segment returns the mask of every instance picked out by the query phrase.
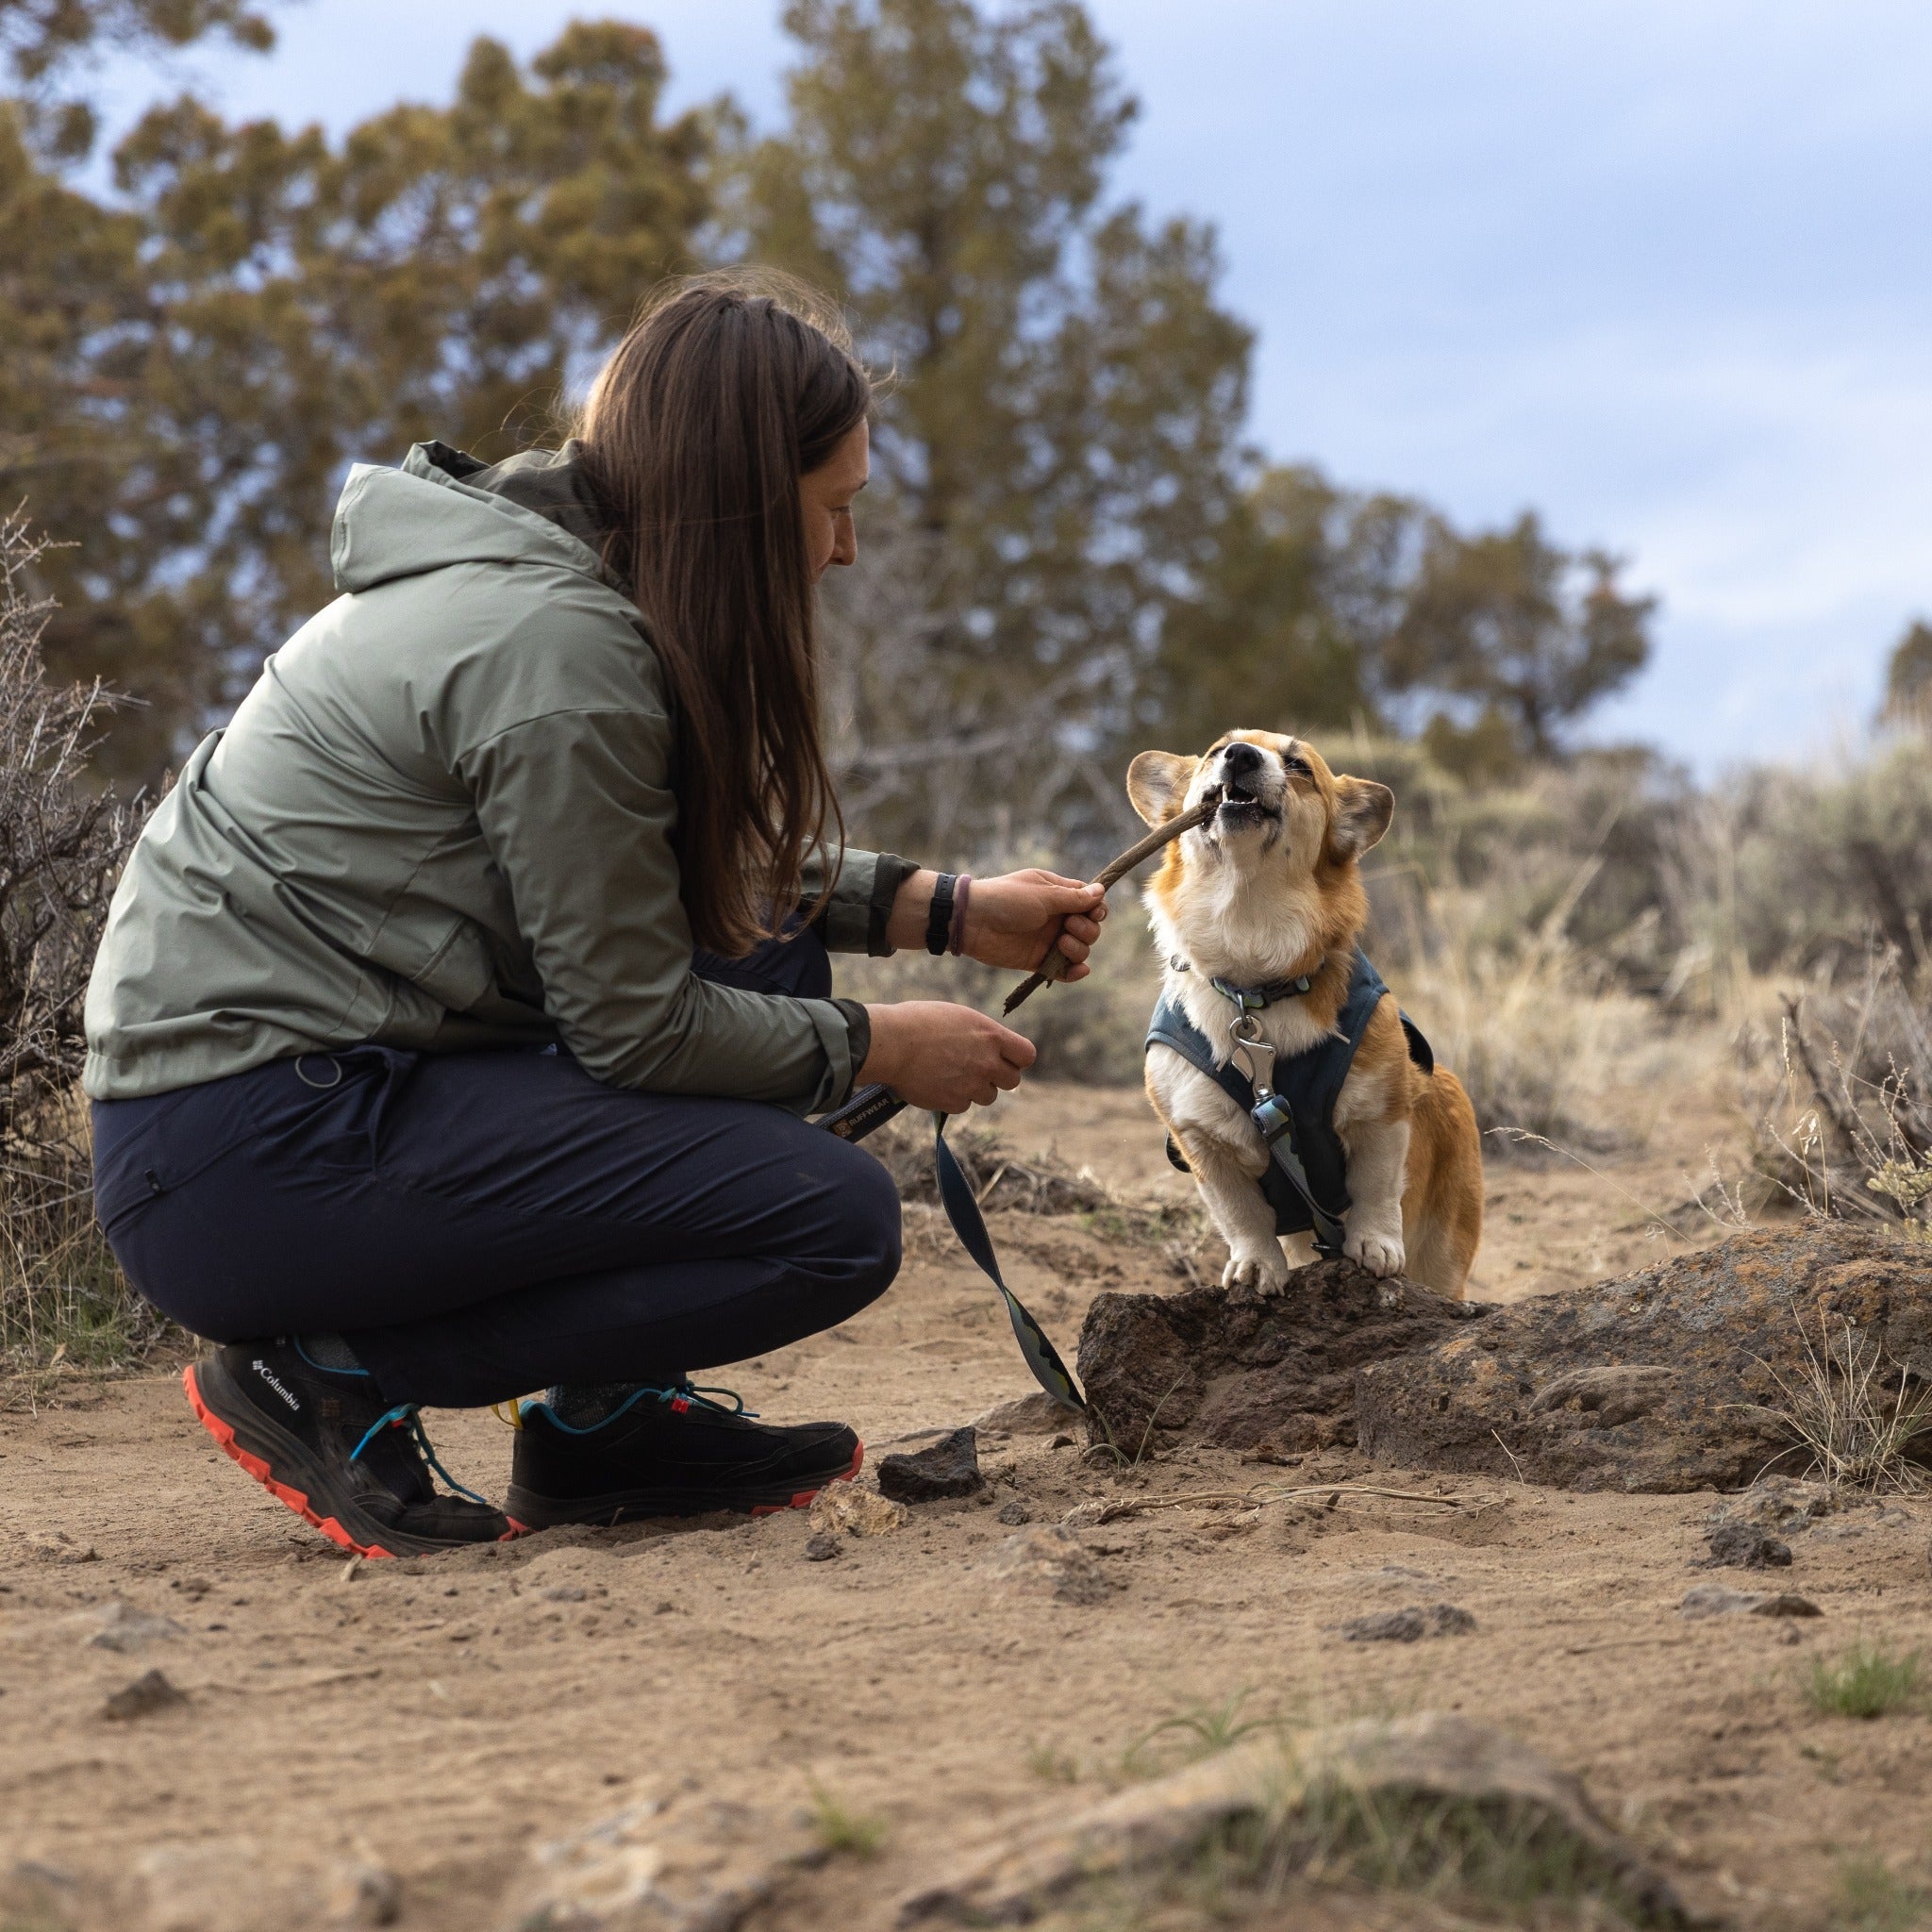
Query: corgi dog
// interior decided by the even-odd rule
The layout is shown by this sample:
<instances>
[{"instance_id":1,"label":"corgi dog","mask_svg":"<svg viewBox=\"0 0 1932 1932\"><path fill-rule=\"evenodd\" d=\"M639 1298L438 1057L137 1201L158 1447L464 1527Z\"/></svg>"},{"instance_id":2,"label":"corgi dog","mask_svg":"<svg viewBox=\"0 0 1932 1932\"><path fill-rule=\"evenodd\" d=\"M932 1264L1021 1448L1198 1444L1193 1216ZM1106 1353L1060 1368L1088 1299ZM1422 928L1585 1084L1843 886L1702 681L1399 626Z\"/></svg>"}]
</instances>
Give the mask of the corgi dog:
<instances>
[{"instance_id":1,"label":"corgi dog","mask_svg":"<svg viewBox=\"0 0 1932 1932\"><path fill-rule=\"evenodd\" d=\"M1332 1247L1379 1278L1400 1274L1446 1297L1461 1298L1482 1230L1482 1168L1478 1126L1463 1086L1433 1058L1357 949L1369 910L1358 861L1388 831L1395 801L1385 785L1335 773L1306 740L1244 729L1225 735L1199 758L1149 750L1135 758L1126 776L1129 801L1151 827L1206 801L1213 815L1171 842L1145 895L1157 942L1167 961L1163 998L1146 1051L1146 1090L1230 1251L1223 1284L1271 1293L1286 1285L1291 1265L1277 1228L1326 1225ZM1297 1099L1285 1164L1241 1099L1236 1072ZM1309 1177L1328 1174L1328 1214L1301 1208ZM1305 1163L1297 1194L1285 1196L1276 1167Z\"/></svg>"}]
</instances>

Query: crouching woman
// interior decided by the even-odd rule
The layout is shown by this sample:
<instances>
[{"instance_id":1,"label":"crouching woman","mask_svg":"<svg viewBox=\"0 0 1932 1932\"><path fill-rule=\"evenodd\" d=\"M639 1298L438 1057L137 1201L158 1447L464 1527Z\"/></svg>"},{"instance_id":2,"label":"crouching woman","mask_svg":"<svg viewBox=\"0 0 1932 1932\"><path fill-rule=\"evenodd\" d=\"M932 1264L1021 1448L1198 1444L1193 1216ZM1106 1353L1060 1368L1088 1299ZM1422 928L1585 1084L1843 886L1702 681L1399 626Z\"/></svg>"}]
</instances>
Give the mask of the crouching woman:
<instances>
[{"instance_id":1,"label":"crouching woman","mask_svg":"<svg viewBox=\"0 0 1932 1932\"><path fill-rule=\"evenodd\" d=\"M238 1465L339 1543L366 1554L418 1554L559 1524L795 1505L858 1468L862 1447L844 1424L766 1425L690 1379L833 1326L877 1298L899 1266L899 1203L880 1165L805 1119L876 1080L921 1107L957 1112L1018 1085L1033 1047L971 1008L934 1001L866 1006L833 997L828 954L923 944L1005 967L1035 966L1066 920L1065 951L1083 961L1104 910L1092 888L1035 871L973 882L968 891L902 858L846 849L820 740L813 586L855 555L854 499L867 481L869 384L834 322L800 292L710 277L669 291L625 337L595 383L576 440L490 467L439 442L415 446L400 469L353 469L333 526L337 598L273 656L229 725L200 744L144 831L116 894L87 1005L98 1212L129 1279L155 1306L220 1347L184 1376L195 1415ZM522 1407L506 1508L440 1489L419 1407L491 1405L541 1388Z\"/></svg>"}]
</instances>

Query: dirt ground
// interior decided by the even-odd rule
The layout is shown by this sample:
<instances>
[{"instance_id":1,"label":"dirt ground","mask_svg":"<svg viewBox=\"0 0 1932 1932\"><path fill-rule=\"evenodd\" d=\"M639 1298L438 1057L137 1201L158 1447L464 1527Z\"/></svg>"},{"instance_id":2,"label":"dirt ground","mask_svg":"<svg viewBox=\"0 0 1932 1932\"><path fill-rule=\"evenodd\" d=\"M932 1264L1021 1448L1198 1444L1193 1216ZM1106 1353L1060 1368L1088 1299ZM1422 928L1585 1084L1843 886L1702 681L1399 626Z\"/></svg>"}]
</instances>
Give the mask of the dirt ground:
<instances>
[{"instance_id":1,"label":"dirt ground","mask_svg":"<svg viewBox=\"0 0 1932 1932\"><path fill-rule=\"evenodd\" d=\"M1901 1925L1909 1919L1833 1916L1846 1861L1875 1857L1909 1885L1932 1879L1932 1726L1923 1709L1869 1723L1814 1714L1802 1692L1804 1665L1865 1638L1932 1647L1927 1507L1910 1501L1826 1520L1775 1580L1823 1607L1816 1622L1677 1616L1690 1585L1762 1579L1690 1570L1714 1497L1574 1496L1481 1478L1457 1482L1461 1509L1362 1498L1244 1509L1187 1507L1084 1531L1114 1591L1091 1607L1001 1593L986 1574L1010 1504L1051 1524L1082 1502L1122 1495L1122 1480L1041 1435L982 1439L987 1497L919 1508L910 1526L808 1562L806 1517L548 1535L443 1560L353 1566L230 1466L194 1425L173 1374L154 1373L0 1414L0 1875L14 1872L12 1932L64 1924L291 1930L325 1907L287 1903L274 1868L340 1855L394 1874L396 1924L427 1932L508 1925L534 1848L611 1813L672 1777L728 1800L816 1804L883 1827L875 1856L849 1849L788 1881L748 1922L764 1932L889 1926L898 1897L992 1824L1099 1795L1127 1774L1130 1748L1169 1715L1245 1695L1243 1714L1299 1719L1449 1708L1504 1725L1583 1777L1604 1812L1670 1868L1697 1909L1743 1926ZM991 1293L925 1209L910 1211L908 1269L891 1295L849 1327L722 1376L772 1417L847 1417L877 1453L1030 1388ZM1708 1090L1624 1096L1627 1146L1580 1166L1494 1164L1474 1294L1504 1301L1622 1272L1724 1230L1682 1207L1737 1136L1715 1081ZM1138 1094L1041 1087L1004 1104L995 1121L1017 1152L1049 1149L1132 1193L1185 1196ZM1179 1285L1160 1251L1113 1245L1075 1220L1000 1214L993 1224L1015 1285L1071 1356L1088 1299L1101 1289ZM1409 1644L1343 1643L1331 1626L1359 1613L1445 1599L1474 1615L1474 1634ZM454 1473L500 1494L509 1441L490 1414L427 1419ZM1159 1461L1124 1479L1144 1494L1246 1486L1265 1472L1203 1452ZM1449 1924L1438 1907L1384 1899L1328 1905L1280 1924ZM102 1716L107 1696L158 1666L188 1701L129 1723ZM1303 1465L1310 1484L1364 1472L1345 1451ZM116 1602L181 1626L142 1641ZM1374 1481L1434 1491L1444 1481L1381 1471Z\"/></svg>"}]
</instances>

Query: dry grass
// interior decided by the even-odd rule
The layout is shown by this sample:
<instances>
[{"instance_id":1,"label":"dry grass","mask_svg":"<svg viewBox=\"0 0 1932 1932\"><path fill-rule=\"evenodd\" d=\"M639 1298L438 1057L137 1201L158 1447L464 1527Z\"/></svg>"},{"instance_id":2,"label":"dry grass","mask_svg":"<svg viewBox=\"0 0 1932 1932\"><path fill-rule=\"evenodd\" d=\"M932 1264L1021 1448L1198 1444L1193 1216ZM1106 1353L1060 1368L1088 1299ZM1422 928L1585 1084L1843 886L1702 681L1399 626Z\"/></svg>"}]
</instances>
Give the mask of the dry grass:
<instances>
[{"instance_id":1,"label":"dry grass","mask_svg":"<svg viewBox=\"0 0 1932 1932\"><path fill-rule=\"evenodd\" d=\"M1875 1342L1843 1320L1840 1334L1832 1334L1825 1312L1820 1309L1817 1343L1794 1307L1793 1316L1804 1349L1805 1372L1793 1380L1759 1358L1779 1388L1781 1399L1776 1405L1751 1405L1752 1411L1788 1432L1810 1458L1804 1474L1844 1487L1871 1491L1918 1491L1928 1487L1928 1473L1916 1452L1932 1435L1932 1392L1908 1369L1889 1359Z\"/></svg>"},{"instance_id":2,"label":"dry grass","mask_svg":"<svg viewBox=\"0 0 1932 1932\"><path fill-rule=\"evenodd\" d=\"M92 958L115 878L142 823L142 811L88 782L86 757L113 702L99 685L60 686L47 678L40 642L52 606L34 591L46 544L17 513L0 518L0 1360L18 1371L58 1365L114 1366L140 1355L161 1326L125 1285L93 1219L85 1109L75 1086L85 1052L82 1008Z\"/></svg>"},{"instance_id":3,"label":"dry grass","mask_svg":"<svg viewBox=\"0 0 1932 1932\"><path fill-rule=\"evenodd\" d=\"M1805 994L1784 994L1774 1053L1761 1038L1745 1041L1747 1078L1755 1074L1759 1165L1764 1174L1806 1212L1834 1218L1874 1221L1914 1239L1932 1235L1932 963L1910 969L1893 947L1876 947L1866 953L1856 974L1843 986L1824 981Z\"/></svg>"}]
</instances>

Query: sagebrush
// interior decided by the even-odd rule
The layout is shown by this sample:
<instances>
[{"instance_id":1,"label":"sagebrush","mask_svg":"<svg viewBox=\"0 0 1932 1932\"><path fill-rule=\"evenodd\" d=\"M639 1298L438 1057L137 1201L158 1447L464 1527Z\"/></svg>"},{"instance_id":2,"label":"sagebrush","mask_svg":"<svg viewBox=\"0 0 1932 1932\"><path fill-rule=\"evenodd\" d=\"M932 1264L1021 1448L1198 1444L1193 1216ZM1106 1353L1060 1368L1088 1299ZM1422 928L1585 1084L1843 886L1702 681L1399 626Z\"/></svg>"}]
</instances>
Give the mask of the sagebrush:
<instances>
[{"instance_id":1,"label":"sagebrush","mask_svg":"<svg viewBox=\"0 0 1932 1932\"><path fill-rule=\"evenodd\" d=\"M42 1362L58 1355L99 1363L139 1353L157 1324L126 1287L94 1222L86 1111L76 1085L85 1056L83 1007L91 967L115 881L143 819L142 808L88 783L87 757L113 701L99 683L60 686L48 678L40 650L52 601L41 591L39 565L49 546L19 510L0 520L0 1354L16 1362Z\"/></svg>"}]
</instances>

